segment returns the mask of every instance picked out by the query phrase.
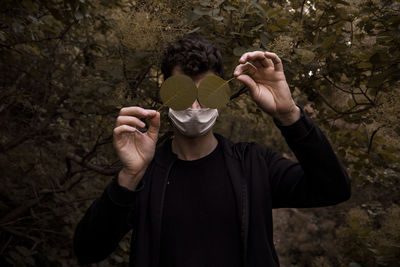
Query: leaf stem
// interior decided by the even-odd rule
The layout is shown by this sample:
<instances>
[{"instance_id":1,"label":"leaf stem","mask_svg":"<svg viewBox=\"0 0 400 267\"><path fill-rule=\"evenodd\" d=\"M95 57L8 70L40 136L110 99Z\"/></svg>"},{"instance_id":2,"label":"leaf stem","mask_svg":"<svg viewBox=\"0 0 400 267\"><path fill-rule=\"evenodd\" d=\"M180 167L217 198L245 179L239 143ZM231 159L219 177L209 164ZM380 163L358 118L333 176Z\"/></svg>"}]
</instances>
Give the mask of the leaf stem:
<instances>
[{"instance_id":1,"label":"leaf stem","mask_svg":"<svg viewBox=\"0 0 400 267\"><path fill-rule=\"evenodd\" d=\"M167 104L171 102L171 101L177 97L177 95L175 95L175 96L171 98L166 102L161 105L157 110L158 113L163 107L167 106Z\"/></svg>"},{"instance_id":2,"label":"leaf stem","mask_svg":"<svg viewBox=\"0 0 400 267\"><path fill-rule=\"evenodd\" d=\"M232 77L232 78L226 81L215 90L216 91L218 90L230 82L235 79L237 79L237 77ZM249 70L245 70L241 75L245 75L249 73ZM250 62L249 64L251 64Z\"/></svg>"},{"instance_id":3,"label":"leaf stem","mask_svg":"<svg viewBox=\"0 0 400 267\"><path fill-rule=\"evenodd\" d=\"M156 112L160 112L161 109L165 106L166 106L166 104L162 104L157 110ZM169 101L168 100L168 102L169 102Z\"/></svg>"}]
</instances>

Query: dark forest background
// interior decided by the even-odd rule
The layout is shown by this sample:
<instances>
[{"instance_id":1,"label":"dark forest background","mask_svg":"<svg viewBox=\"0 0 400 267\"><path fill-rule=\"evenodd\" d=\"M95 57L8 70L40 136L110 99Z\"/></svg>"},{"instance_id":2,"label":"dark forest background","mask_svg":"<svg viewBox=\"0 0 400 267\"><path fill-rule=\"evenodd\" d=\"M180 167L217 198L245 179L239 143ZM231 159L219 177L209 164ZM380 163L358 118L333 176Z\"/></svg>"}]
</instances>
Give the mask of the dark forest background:
<instances>
[{"instance_id":1,"label":"dark forest background","mask_svg":"<svg viewBox=\"0 0 400 267\"><path fill-rule=\"evenodd\" d=\"M144 1L70 0L2 0L0 7L0 134L0 266L71 266L78 265L72 250L72 238L75 227L87 208L101 193L120 166L112 145L112 132L120 107L136 105L156 109L161 106L158 91L162 80L159 67L160 55L168 42L188 33L199 33L215 41L223 49L226 78L230 78L239 57L244 51L265 50L276 52L283 60L286 75L295 99L325 132L351 177L353 194L349 201L334 207L310 209L284 209L275 211L275 240L282 266L396 266L400 260L400 88L399 83L400 51L399 0L297 0L275 1L225 0L214 1L156 0ZM235 141L253 141L272 147L289 157L293 156L270 118L258 109L245 92L221 109L216 131ZM129 244L127 236L112 255L98 266L128 266ZM162 112L161 138L167 138L170 129L165 108ZM238 91L242 85L233 83L233 87Z\"/></svg>"}]
</instances>

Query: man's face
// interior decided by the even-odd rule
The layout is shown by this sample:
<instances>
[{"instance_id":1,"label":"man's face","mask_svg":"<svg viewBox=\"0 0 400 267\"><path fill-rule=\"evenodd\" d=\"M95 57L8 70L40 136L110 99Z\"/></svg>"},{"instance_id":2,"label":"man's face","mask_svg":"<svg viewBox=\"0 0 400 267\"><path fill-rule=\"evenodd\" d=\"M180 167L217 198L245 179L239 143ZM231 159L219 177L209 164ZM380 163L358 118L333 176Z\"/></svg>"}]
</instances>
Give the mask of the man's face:
<instances>
[{"instance_id":1,"label":"man's face","mask_svg":"<svg viewBox=\"0 0 400 267\"><path fill-rule=\"evenodd\" d=\"M197 87L198 87L203 79L207 76L211 74L215 74L212 70L205 72L194 77L191 77L196 86ZM186 74L181 70L180 66L175 66L172 71L172 75ZM191 109L198 109L207 108L201 106L197 99L196 99L193 104L188 108Z\"/></svg>"}]
</instances>

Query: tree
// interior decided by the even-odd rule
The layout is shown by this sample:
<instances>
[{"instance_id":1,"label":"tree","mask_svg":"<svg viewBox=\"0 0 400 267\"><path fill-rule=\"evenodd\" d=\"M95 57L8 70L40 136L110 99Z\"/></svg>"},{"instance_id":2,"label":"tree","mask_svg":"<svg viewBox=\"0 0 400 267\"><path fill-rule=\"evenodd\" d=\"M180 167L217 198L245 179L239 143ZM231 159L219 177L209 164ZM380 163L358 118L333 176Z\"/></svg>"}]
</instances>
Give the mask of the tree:
<instances>
[{"instance_id":1,"label":"tree","mask_svg":"<svg viewBox=\"0 0 400 267\"><path fill-rule=\"evenodd\" d=\"M385 265L393 267L399 258L400 237L398 233L399 209L400 136L399 119L399 1L358 0L281 1L219 0L178 1L87 1L83 0L53 1L2 1L1 13L0 44L1 69L0 116L3 122L0 141L1 188L0 253L6 259L1 262L19 265L76 265L70 244L74 228L88 206L101 192L120 166L112 147L111 135L117 114L122 106L138 105L153 109L161 106L158 92L162 79L159 68L160 55L168 42L187 33L199 33L215 41L223 50L226 78L230 78L239 57L244 51L269 50L276 52L283 60L286 75L295 99L324 130L348 170L353 183L353 196L351 201L336 207L306 210L290 209L276 212L276 242L282 265L327 266L358 264L365 266ZM221 110L216 130L235 141L248 140L272 146L289 157L293 157L270 119L252 103L240 84L232 82L236 94L225 109ZM128 260L129 242L125 238L118 249L105 263L124 265ZM161 142L171 136L166 113L162 110Z\"/></svg>"}]
</instances>

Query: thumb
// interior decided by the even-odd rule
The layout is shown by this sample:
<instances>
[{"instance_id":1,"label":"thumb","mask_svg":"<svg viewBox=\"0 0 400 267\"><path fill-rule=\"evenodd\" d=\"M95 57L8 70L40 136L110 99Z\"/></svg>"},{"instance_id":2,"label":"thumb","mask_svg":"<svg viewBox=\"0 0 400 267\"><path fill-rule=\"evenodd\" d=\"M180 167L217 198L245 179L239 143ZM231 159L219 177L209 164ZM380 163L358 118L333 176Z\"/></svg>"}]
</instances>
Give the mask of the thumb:
<instances>
[{"instance_id":1,"label":"thumb","mask_svg":"<svg viewBox=\"0 0 400 267\"><path fill-rule=\"evenodd\" d=\"M244 83L249 89L251 93L255 92L257 89L257 85L255 81L248 75L243 74L238 76L237 75L237 80L238 80Z\"/></svg>"},{"instance_id":2,"label":"thumb","mask_svg":"<svg viewBox=\"0 0 400 267\"><path fill-rule=\"evenodd\" d=\"M158 137L159 130L160 126L160 113L158 112L156 112L154 116L150 119L149 123L149 127L147 133L149 137L155 141L157 141Z\"/></svg>"}]
</instances>

